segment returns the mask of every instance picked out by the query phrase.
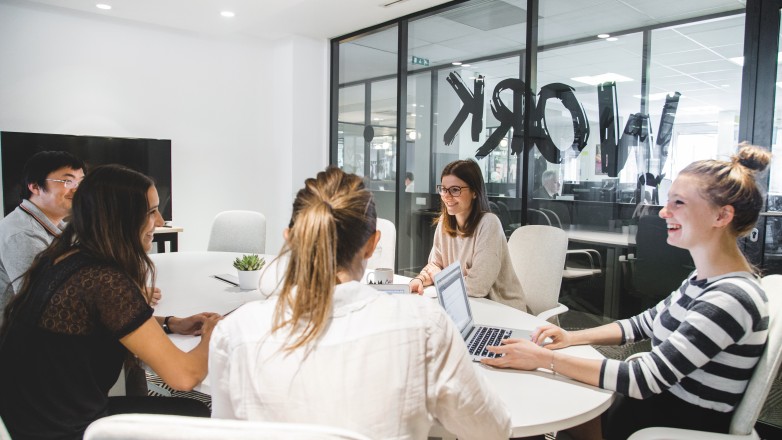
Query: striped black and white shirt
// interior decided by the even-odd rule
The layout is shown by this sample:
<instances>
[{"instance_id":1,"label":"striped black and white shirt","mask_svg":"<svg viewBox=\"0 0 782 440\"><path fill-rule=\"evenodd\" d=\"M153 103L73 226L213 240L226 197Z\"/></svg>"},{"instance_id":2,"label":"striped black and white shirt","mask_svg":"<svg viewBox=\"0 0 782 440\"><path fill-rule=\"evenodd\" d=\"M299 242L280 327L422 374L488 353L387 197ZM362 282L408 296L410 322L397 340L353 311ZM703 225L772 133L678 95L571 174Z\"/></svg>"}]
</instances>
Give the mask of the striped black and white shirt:
<instances>
[{"instance_id":1,"label":"striped black and white shirt","mask_svg":"<svg viewBox=\"0 0 782 440\"><path fill-rule=\"evenodd\" d=\"M746 272L736 272L697 281L695 275L684 281L681 287L656 306L634 317L618 321L623 333L622 343L651 338L652 351L632 361L604 360L601 368L600 386L634 398L642 399L667 390L688 403L722 412L731 412L740 401L767 339L768 319L767 298L754 275Z\"/></svg>"}]
</instances>

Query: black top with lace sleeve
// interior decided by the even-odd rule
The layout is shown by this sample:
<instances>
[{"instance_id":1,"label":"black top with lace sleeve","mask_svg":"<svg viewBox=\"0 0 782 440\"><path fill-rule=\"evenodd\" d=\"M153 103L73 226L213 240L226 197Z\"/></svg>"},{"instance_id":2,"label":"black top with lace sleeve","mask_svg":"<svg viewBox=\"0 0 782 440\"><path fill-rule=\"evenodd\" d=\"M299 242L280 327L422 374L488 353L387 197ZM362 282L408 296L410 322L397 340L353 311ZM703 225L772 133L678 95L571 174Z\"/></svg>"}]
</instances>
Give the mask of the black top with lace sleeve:
<instances>
[{"instance_id":1,"label":"black top with lace sleeve","mask_svg":"<svg viewBox=\"0 0 782 440\"><path fill-rule=\"evenodd\" d=\"M138 286L124 273L113 265L104 263L78 252L55 264L48 262L28 293L32 297L19 309L0 349L0 414L13 438L81 438L88 424L106 414L108 391L117 379L127 352L119 340L139 327L152 316L152 311Z\"/></svg>"}]
</instances>

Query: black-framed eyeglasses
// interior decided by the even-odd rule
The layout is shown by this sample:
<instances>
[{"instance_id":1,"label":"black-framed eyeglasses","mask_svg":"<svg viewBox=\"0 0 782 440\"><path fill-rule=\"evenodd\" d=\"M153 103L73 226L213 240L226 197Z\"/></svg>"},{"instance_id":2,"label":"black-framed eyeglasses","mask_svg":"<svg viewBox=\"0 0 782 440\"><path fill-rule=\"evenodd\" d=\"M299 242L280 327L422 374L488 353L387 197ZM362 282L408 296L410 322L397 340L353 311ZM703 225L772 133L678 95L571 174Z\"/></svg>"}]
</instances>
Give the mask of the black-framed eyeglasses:
<instances>
[{"instance_id":1,"label":"black-framed eyeglasses","mask_svg":"<svg viewBox=\"0 0 782 440\"><path fill-rule=\"evenodd\" d=\"M439 194L444 196L447 193L454 197L459 197L461 193L462 189L471 188L468 186L457 186L445 187L441 185L437 185L436 188Z\"/></svg>"},{"instance_id":2,"label":"black-framed eyeglasses","mask_svg":"<svg viewBox=\"0 0 782 440\"><path fill-rule=\"evenodd\" d=\"M73 180L69 179L44 179L47 181L61 182L63 183L65 188L68 189L74 189L78 187L80 183L80 181Z\"/></svg>"}]
</instances>

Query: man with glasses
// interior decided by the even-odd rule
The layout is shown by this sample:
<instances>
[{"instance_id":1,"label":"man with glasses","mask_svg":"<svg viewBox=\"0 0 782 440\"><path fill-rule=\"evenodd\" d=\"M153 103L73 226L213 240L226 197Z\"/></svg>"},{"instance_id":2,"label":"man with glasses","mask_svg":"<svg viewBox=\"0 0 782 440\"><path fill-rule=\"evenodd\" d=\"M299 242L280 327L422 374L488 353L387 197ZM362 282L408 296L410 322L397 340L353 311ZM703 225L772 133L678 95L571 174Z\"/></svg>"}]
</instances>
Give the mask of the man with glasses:
<instances>
[{"instance_id":1,"label":"man with glasses","mask_svg":"<svg viewBox=\"0 0 782 440\"><path fill-rule=\"evenodd\" d=\"M83 161L69 153L61 151L45 151L34 154L25 164L22 180L22 202L17 208L0 221L0 312L4 310L11 297L21 288L22 276L29 267L37 254L44 250L65 227L64 219L70 215L73 197L79 184L84 177L85 166ZM4 318L0 313L0 324Z\"/></svg>"}]
</instances>

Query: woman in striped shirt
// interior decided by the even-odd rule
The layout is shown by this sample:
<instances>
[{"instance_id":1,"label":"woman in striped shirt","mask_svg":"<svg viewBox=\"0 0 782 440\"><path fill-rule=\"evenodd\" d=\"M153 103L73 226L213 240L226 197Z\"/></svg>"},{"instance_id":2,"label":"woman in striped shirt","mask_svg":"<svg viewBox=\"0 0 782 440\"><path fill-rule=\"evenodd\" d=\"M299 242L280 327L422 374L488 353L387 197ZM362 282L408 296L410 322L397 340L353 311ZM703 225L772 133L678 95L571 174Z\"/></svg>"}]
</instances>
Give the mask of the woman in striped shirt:
<instances>
[{"instance_id":1,"label":"woman in striped shirt","mask_svg":"<svg viewBox=\"0 0 782 440\"><path fill-rule=\"evenodd\" d=\"M743 144L730 162L707 160L692 163L681 172L670 188L668 201L659 214L667 223L669 244L689 250L697 270L675 291L656 306L634 317L592 329L568 332L553 325L542 326L533 333L532 341L510 340L492 351L505 354L501 358L485 359L484 363L498 367L529 370L545 368L595 386L616 391L620 396L603 417L603 435L608 439L625 438L637 430L650 426L664 426L727 433L731 415L741 398L766 342L768 323L767 300L753 268L738 247L737 238L747 235L755 226L763 199L755 180L755 173L764 170L770 161L770 153L758 147ZM583 344L616 345L651 338L652 351L630 361L584 359L560 353L554 349ZM599 438L600 423L590 423L580 433ZM547 338L554 341L543 348L537 344Z\"/></svg>"}]
</instances>

